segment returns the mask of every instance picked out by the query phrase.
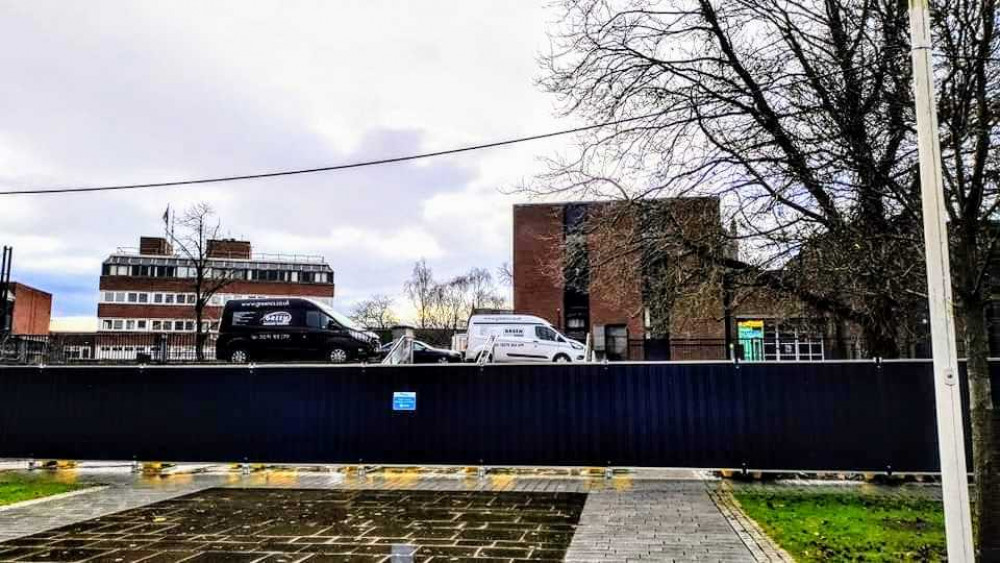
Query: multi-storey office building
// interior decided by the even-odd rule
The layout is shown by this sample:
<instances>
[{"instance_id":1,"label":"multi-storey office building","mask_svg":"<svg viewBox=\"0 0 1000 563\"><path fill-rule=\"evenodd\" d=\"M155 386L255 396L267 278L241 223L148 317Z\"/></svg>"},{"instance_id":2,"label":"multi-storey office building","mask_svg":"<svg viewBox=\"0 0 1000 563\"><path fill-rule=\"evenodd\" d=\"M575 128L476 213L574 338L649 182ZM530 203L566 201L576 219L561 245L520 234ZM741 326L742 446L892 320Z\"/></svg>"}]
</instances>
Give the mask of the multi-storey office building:
<instances>
[{"instance_id":1,"label":"multi-storey office building","mask_svg":"<svg viewBox=\"0 0 1000 563\"><path fill-rule=\"evenodd\" d=\"M174 252L167 240L155 237L141 237L139 249L120 248L103 262L99 286L97 358L127 359L129 355L147 353L155 357L157 352L155 334L190 334L192 345L195 331L195 267L189 259ZM209 273L230 280L210 300L203 313L203 332L216 332L223 307L228 300L242 298L306 297L332 305L335 293L334 272L328 263L320 256L284 255L254 253L249 241L227 240L211 240L206 251L212 269ZM114 342L126 342L121 338L99 338L116 333L147 334L148 338L131 339L127 345L119 345Z\"/></svg>"}]
</instances>

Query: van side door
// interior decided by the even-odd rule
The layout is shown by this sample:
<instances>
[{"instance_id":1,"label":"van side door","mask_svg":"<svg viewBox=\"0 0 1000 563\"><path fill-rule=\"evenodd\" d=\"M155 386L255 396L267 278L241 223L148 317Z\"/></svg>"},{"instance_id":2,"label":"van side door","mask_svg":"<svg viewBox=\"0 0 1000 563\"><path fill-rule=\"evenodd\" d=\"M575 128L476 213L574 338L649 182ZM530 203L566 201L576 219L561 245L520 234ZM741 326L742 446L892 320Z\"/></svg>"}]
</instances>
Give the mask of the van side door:
<instances>
[{"instance_id":1,"label":"van side door","mask_svg":"<svg viewBox=\"0 0 1000 563\"><path fill-rule=\"evenodd\" d=\"M528 342L525 337L525 327L521 325L509 324L491 326L491 333L496 334L497 336L494 352L494 361L499 362L513 362L526 361L529 359L530 353L527 349Z\"/></svg>"},{"instance_id":2,"label":"van side door","mask_svg":"<svg viewBox=\"0 0 1000 563\"><path fill-rule=\"evenodd\" d=\"M321 358L325 355L327 345L330 335L329 326L330 318L324 313L318 310L307 310L305 313L305 330L304 337L305 341L304 345L309 355Z\"/></svg>"},{"instance_id":3,"label":"van side door","mask_svg":"<svg viewBox=\"0 0 1000 563\"><path fill-rule=\"evenodd\" d=\"M548 326L534 325L533 353L537 361L551 361L562 349L559 342L558 335L555 330Z\"/></svg>"}]
</instances>

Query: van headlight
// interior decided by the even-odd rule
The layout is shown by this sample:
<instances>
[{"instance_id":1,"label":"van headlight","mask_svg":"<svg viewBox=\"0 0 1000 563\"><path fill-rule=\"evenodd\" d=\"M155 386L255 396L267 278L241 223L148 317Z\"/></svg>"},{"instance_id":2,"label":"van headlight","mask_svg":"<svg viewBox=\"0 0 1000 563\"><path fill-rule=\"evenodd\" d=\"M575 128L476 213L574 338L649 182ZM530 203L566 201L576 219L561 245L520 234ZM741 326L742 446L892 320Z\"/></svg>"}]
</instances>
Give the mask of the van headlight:
<instances>
[{"instance_id":1,"label":"van headlight","mask_svg":"<svg viewBox=\"0 0 1000 563\"><path fill-rule=\"evenodd\" d=\"M580 350L584 349L584 346L578 343L574 342L570 344L571 345L573 349Z\"/></svg>"}]
</instances>

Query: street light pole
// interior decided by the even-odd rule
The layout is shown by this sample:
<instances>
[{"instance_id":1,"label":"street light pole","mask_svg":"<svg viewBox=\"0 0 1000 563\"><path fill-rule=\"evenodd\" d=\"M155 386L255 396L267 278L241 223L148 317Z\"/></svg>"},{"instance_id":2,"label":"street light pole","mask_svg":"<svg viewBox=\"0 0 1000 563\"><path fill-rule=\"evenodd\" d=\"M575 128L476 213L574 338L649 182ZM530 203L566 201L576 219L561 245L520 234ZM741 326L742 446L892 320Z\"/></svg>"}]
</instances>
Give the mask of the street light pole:
<instances>
[{"instance_id":1,"label":"street light pole","mask_svg":"<svg viewBox=\"0 0 1000 563\"><path fill-rule=\"evenodd\" d=\"M945 210L935 90L931 57L931 40L929 0L909 0L911 41L923 215L937 423L943 494L948 560L959 563L975 562L973 546L962 407L958 378L958 366L955 338L947 226L945 222Z\"/></svg>"}]
</instances>

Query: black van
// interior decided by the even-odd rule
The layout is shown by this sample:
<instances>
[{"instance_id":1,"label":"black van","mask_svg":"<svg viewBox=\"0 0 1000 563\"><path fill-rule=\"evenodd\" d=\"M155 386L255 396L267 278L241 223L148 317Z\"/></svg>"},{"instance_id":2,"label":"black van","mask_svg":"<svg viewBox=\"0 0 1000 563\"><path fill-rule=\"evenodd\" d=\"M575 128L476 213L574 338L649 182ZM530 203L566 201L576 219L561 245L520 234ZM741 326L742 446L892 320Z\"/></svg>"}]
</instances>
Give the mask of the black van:
<instances>
[{"instance_id":1,"label":"black van","mask_svg":"<svg viewBox=\"0 0 1000 563\"><path fill-rule=\"evenodd\" d=\"M229 301L223 311L216 348L216 359L236 363L245 363L250 361L283 360L289 361L316 360L338 363L367 360L376 356L380 347L377 336L354 324L351 320L319 302L303 298L282 298L278 299L250 299Z\"/></svg>"}]
</instances>

